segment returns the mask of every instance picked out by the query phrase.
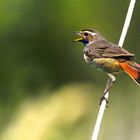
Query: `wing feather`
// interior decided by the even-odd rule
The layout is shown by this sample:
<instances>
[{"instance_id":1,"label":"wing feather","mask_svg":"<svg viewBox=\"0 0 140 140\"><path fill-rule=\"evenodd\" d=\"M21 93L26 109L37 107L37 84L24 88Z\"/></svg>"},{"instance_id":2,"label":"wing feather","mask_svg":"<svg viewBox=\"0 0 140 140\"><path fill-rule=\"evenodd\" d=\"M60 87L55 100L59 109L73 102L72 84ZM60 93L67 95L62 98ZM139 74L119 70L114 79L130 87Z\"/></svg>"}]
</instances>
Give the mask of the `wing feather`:
<instances>
[{"instance_id":1,"label":"wing feather","mask_svg":"<svg viewBox=\"0 0 140 140\"><path fill-rule=\"evenodd\" d=\"M133 58L135 55L120 47L105 40L102 40L98 41L91 43L85 47L84 51L88 53L88 56L95 58L95 57L99 57L112 58L121 58L123 57L128 58L126 57L131 58Z\"/></svg>"}]
</instances>

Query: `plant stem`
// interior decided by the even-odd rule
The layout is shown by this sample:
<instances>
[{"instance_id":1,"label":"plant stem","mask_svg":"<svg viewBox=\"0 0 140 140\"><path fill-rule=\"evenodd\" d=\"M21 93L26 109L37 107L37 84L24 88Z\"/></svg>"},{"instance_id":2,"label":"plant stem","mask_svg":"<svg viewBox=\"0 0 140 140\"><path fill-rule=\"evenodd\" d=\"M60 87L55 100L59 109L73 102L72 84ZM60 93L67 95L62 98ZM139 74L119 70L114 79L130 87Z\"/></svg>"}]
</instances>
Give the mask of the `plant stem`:
<instances>
[{"instance_id":1,"label":"plant stem","mask_svg":"<svg viewBox=\"0 0 140 140\"><path fill-rule=\"evenodd\" d=\"M129 6L126 17L122 31L121 36L119 41L118 46L122 47L127 33L130 23L132 16L132 15L136 1L137 0L131 0ZM99 132L101 125L102 120L106 106L107 103L106 100L103 100L100 106L100 107L97 118L95 126L93 131L91 140L97 140L99 133ZM105 96L105 97L107 100L109 96L109 92L107 92Z\"/></svg>"}]
</instances>

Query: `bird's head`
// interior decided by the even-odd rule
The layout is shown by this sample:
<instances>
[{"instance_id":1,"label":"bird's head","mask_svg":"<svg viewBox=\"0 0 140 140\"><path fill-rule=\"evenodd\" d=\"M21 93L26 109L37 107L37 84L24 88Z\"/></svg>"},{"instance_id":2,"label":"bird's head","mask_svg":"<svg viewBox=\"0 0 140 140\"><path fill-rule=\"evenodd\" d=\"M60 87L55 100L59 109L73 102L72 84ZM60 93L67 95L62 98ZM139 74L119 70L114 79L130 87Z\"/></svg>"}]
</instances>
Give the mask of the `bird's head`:
<instances>
[{"instance_id":1,"label":"bird's head","mask_svg":"<svg viewBox=\"0 0 140 140\"><path fill-rule=\"evenodd\" d=\"M88 29L84 29L86 30L83 30L75 32L79 37L80 38L75 39L74 42L81 42L85 44L85 45L89 44L89 43L97 40L103 38L101 34L97 31L93 29L94 30Z\"/></svg>"}]
</instances>

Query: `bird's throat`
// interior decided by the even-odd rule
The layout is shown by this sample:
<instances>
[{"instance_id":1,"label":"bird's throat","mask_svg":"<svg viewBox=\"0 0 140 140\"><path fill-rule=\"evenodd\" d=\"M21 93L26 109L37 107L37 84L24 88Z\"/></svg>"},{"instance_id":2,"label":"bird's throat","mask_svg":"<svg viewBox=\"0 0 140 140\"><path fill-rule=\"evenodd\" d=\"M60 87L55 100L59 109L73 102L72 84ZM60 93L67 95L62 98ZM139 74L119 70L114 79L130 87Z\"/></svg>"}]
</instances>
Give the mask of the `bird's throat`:
<instances>
[{"instance_id":1,"label":"bird's throat","mask_svg":"<svg viewBox=\"0 0 140 140\"><path fill-rule=\"evenodd\" d=\"M89 42L88 40L82 40L82 44L83 42L85 46L86 45L90 43Z\"/></svg>"}]
</instances>

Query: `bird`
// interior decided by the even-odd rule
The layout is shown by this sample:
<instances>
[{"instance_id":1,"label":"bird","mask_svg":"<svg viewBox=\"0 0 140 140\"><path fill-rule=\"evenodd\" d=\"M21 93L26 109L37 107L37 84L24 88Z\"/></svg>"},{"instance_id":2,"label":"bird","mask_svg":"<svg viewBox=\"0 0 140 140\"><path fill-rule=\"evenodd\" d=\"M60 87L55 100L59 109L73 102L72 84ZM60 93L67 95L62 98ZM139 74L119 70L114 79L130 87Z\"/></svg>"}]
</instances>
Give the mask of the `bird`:
<instances>
[{"instance_id":1,"label":"bird","mask_svg":"<svg viewBox=\"0 0 140 140\"><path fill-rule=\"evenodd\" d=\"M135 54L131 53L119 46L113 43L108 41L102 34L95 29L86 29L79 31L75 32L78 37L79 38L74 39L74 42L82 42L84 45L83 53L85 61L92 66L103 71L108 74L108 79L106 87L104 91L103 95L100 100L100 105L103 99L105 99L108 104L108 99L106 99L105 95L110 89L116 80L116 75L117 75L122 71L123 71L127 74L140 86L140 65L138 64L133 60L135 56Z\"/></svg>"}]
</instances>

